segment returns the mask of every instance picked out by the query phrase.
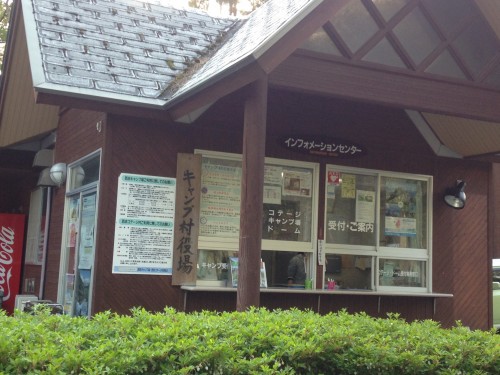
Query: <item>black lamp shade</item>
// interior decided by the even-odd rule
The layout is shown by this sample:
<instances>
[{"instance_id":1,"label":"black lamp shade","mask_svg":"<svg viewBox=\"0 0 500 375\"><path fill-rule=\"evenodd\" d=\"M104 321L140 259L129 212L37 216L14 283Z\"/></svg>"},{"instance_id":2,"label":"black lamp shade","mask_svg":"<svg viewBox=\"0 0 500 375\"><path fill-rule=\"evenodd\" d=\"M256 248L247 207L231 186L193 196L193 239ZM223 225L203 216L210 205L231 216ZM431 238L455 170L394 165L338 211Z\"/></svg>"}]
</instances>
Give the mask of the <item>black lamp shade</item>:
<instances>
[{"instance_id":1,"label":"black lamp shade","mask_svg":"<svg viewBox=\"0 0 500 375\"><path fill-rule=\"evenodd\" d=\"M458 180L456 186L452 188L447 189L444 197L444 201L451 207L457 209L461 209L465 207L466 196L464 190L466 185L465 181Z\"/></svg>"}]
</instances>

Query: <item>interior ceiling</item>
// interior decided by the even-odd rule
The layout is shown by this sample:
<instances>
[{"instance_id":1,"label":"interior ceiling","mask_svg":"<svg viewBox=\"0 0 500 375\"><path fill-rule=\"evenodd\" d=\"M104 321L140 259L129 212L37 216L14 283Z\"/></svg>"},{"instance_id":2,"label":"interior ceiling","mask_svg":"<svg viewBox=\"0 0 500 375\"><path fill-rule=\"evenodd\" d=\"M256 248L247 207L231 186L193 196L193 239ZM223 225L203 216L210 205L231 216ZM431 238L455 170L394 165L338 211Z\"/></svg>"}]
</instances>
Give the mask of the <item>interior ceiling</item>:
<instances>
[{"instance_id":1,"label":"interior ceiling","mask_svg":"<svg viewBox=\"0 0 500 375\"><path fill-rule=\"evenodd\" d=\"M398 70L440 79L464 82L471 85L497 91L500 90L500 0L353 0L340 11L322 29L317 32L304 44L303 48L362 64L373 64L387 66L394 71ZM423 117L440 142L450 149L465 157L500 154L500 123L486 122L441 115L422 113Z\"/></svg>"}]
</instances>

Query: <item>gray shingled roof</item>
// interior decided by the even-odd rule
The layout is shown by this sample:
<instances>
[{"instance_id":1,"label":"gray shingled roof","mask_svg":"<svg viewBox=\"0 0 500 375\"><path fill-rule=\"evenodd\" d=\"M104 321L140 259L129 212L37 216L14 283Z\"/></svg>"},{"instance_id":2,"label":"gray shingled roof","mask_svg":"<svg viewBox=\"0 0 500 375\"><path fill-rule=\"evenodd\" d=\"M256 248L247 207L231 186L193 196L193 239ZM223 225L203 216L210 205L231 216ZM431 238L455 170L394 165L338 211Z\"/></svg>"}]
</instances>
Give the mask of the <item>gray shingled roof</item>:
<instances>
[{"instance_id":1,"label":"gray shingled roof","mask_svg":"<svg viewBox=\"0 0 500 375\"><path fill-rule=\"evenodd\" d=\"M319 4L322 0L270 0L251 14L251 15L204 65L192 76L190 80L184 83L181 88L174 93L171 99L175 99L198 87L203 87L204 83L212 80L218 75L223 75L254 61L275 42L293 27L314 8Z\"/></svg>"},{"instance_id":2,"label":"gray shingled roof","mask_svg":"<svg viewBox=\"0 0 500 375\"><path fill-rule=\"evenodd\" d=\"M23 6L31 64L34 75L34 83L40 91L65 91L70 95L90 95L112 100L122 100L146 104L163 104L166 100L155 101L174 79L202 56L219 44L225 34L238 22L234 19L216 18L194 10L178 9L153 3L133 0L23 0Z\"/></svg>"},{"instance_id":3,"label":"gray shingled roof","mask_svg":"<svg viewBox=\"0 0 500 375\"><path fill-rule=\"evenodd\" d=\"M177 9L146 0L22 0L24 18L34 84L36 91L141 105L162 106L186 98L189 94L253 61L323 0L271 0L244 20L213 17L195 10Z\"/></svg>"}]
</instances>

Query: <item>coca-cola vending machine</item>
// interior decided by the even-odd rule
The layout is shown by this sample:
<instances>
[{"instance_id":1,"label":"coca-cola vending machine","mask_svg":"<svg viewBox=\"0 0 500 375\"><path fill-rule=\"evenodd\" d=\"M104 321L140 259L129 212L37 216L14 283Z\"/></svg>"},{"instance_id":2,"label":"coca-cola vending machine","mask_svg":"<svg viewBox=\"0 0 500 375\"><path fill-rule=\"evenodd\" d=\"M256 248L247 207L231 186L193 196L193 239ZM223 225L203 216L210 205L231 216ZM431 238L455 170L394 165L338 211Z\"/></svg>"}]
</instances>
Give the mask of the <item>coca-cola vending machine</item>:
<instances>
[{"instance_id":1,"label":"coca-cola vending machine","mask_svg":"<svg viewBox=\"0 0 500 375\"><path fill-rule=\"evenodd\" d=\"M20 289L22 266L22 256L24 245L25 215L19 214L0 214L0 295L3 294L1 306L10 314L14 313L15 299Z\"/></svg>"}]
</instances>

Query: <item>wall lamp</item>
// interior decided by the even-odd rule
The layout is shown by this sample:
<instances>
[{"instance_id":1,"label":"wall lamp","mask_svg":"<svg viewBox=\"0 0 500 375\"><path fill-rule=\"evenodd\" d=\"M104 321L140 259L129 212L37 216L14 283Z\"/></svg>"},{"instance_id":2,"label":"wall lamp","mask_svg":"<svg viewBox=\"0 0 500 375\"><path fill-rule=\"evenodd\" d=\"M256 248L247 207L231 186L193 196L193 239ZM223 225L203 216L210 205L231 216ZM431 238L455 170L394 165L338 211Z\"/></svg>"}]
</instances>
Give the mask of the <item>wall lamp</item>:
<instances>
[{"instance_id":1,"label":"wall lamp","mask_svg":"<svg viewBox=\"0 0 500 375\"><path fill-rule=\"evenodd\" d=\"M59 186L60 186L65 182L67 173L67 168L65 163L55 163L50 169L50 177L53 182Z\"/></svg>"},{"instance_id":2,"label":"wall lamp","mask_svg":"<svg viewBox=\"0 0 500 375\"><path fill-rule=\"evenodd\" d=\"M448 188L445 193L444 200L447 205L456 209L460 209L464 208L466 200L466 195L464 191L466 185L465 181L461 180L456 180L456 186L452 188Z\"/></svg>"}]
</instances>

